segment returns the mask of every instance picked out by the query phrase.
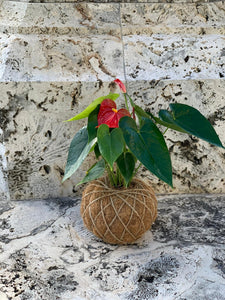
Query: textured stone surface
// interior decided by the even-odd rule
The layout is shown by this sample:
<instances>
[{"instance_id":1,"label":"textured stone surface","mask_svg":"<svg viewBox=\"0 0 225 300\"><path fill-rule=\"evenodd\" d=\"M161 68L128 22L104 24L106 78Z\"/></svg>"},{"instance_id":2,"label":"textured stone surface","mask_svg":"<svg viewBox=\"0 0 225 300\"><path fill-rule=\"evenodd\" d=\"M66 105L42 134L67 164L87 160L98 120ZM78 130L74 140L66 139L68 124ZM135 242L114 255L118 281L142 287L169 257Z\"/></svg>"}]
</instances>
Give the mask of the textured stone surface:
<instances>
[{"instance_id":1,"label":"textured stone surface","mask_svg":"<svg viewBox=\"0 0 225 300\"><path fill-rule=\"evenodd\" d=\"M119 14L119 9L118 5L105 4L104 9L104 16L100 6L96 4L85 4L81 5L69 4L62 4L58 7L53 4L40 4L38 12L36 8L37 4L31 4L4 2L2 6L2 10L1 14L2 18L1 24L3 33L0 42L0 47L2 54L2 62L0 70L0 81L72 81L93 82L98 80L109 81L119 73L123 73L122 58L122 45L120 39Z\"/></svg>"},{"instance_id":2,"label":"textured stone surface","mask_svg":"<svg viewBox=\"0 0 225 300\"><path fill-rule=\"evenodd\" d=\"M151 299L182 300L210 299L223 300L225 288L225 270L224 266L225 252L225 233L223 225L225 221L225 195L171 195L169 196L158 196L159 204L159 210L158 217L152 229L133 245L127 246L114 246L103 243L86 230L83 226L79 210L79 198L49 200L45 201L23 201L11 203L11 207L2 207L0 217L0 227L1 231L0 240L0 293L1 299L23 300L28 299L37 300L41 299L50 300L56 299L63 300L70 299L81 300L87 299L98 300L110 299L117 300L147 300Z\"/></svg>"},{"instance_id":3,"label":"textured stone surface","mask_svg":"<svg viewBox=\"0 0 225 300\"><path fill-rule=\"evenodd\" d=\"M207 3L216 2L220 2L222 1L214 0L146 0L148 1L144 0L90 0L89 3L109 3L107 2L114 3L144 3L161 3L165 4L166 3L188 3L186 4L193 3ZM35 3L63 3L80 3L87 2L84 0L64 0L66 1L58 0L13 0L7 0L9 1L16 2Z\"/></svg>"},{"instance_id":4,"label":"textured stone surface","mask_svg":"<svg viewBox=\"0 0 225 300\"><path fill-rule=\"evenodd\" d=\"M5 145L8 162L8 175L11 199L22 199L43 198L72 195L76 192L75 185L84 175L89 163L84 163L78 172L65 182L61 183L65 166L68 148L71 140L77 130L83 126L84 122L63 123L63 121L74 115L86 107L88 98L89 103L94 99L111 91L117 91L113 85L98 82L94 85L90 83L66 83L15 83L1 84L2 125L5 133ZM215 192L219 193L224 192L225 186L224 176L225 162L223 149L212 147L208 143L200 141L185 134L180 134L170 130L166 133L166 140L170 149L173 166L174 190L142 169L140 175L148 176L157 192ZM224 86L222 80L205 80L203 81L167 81L135 82L128 84L128 89L136 103L157 114L159 108L168 108L169 103L175 101L192 105L198 109L210 119L222 141L225 141L224 130ZM92 94L92 99L86 96Z\"/></svg>"},{"instance_id":5,"label":"textured stone surface","mask_svg":"<svg viewBox=\"0 0 225 300\"><path fill-rule=\"evenodd\" d=\"M123 40L124 44L124 52L127 80L134 80L185 79L194 79L223 78L225 75L225 58L224 45L225 23L225 6L222 2L214 4L205 4L199 5L193 4L184 6L183 4L168 4L164 5L160 4L153 5L143 4L126 4L122 5L121 11Z\"/></svg>"},{"instance_id":6,"label":"textured stone surface","mask_svg":"<svg viewBox=\"0 0 225 300\"><path fill-rule=\"evenodd\" d=\"M119 74L123 74L123 50L127 80L192 79L223 78L225 74L224 36L225 30L225 7L223 2L204 4L189 4L185 6L181 4L136 4L132 3L120 4L86 4L62 3L56 6L50 3L33 4L4 1L0 8L0 29L2 33L0 38L1 68L0 66L1 81L56 81L60 80L71 81L94 81L98 79L109 82Z\"/></svg>"},{"instance_id":7,"label":"textured stone surface","mask_svg":"<svg viewBox=\"0 0 225 300\"><path fill-rule=\"evenodd\" d=\"M0 198L2 202L8 202L9 198L9 193L7 175L7 163L5 153L5 146L3 142L3 132L0 128Z\"/></svg>"},{"instance_id":8,"label":"textured stone surface","mask_svg":"<svg viewBox=\"0 0 225 300\"><path fill-rule=\"evenodd\" d=\"M61 181L63 177L68 148L72 138L75 134L84 124L83 122L63 123L66 120L85 108L88 102L111 91L114 91L114 87L100 82L83 84L79 83L74 83L57 82L53 83L15 83L1 84L2 97L1 98L1 104L4 109L0 111L5 137L6 153L8 161L8 176L11 199L24 199L56 197L70 195L74 195L75 189L75 185L84 175L87 168L87 163L74 175L72 180L68 180L63 185ZM86 95L92 95L91 98Z\"/></svg>"},{"instance_id":9,"label":"textured stone surface","mask_svg":"<svg viewBox=\"0 0 225 300\"><path fill-rule=\"evenodd\" d=\"M56 5L53 3L42 3L36 4L21 2L15 2L3 1L1 8L1 32L8 34L41 34L39 35L47 34L51 34L55 36L66 35L71 35L81 36L85 34L109 34L116 37L120 32L119 24L120 26L119 5L117 4L105 4L102 6L98 4L85 3L81 4L77 3L67 3L63 2ZM104 8L104 12L103 14L102 8Z\"/></svg>"},{"instance_id":10,"label":"textured stone surface","mask_svg":"<svg viewBox=\"0 0 225 300\"><path fill-rule=\"evenodd\" d=\"M121 4L121 18L123 31L123 35L134 35L135 33L139 35L145 35L149 36L153 34L181 34L186 36L193 35L197 35L201 37L208 34L224 34L224 26L225 22L224 15L225 14L223 1L219 1L215 3L190 3L185 5L184 3L178 4L160 4L138 3L135 4L131 3L127 3ZM182 40L182 36L180 36L181 42Z\"/></svg>"},{"instance_id":11,"label":"textured stone surface","mask_svg":"<svg viewBox=\"0 0 225 300\"><path fill-rule=\"evenodd\" d=\"M75 185L82 176L90 163L86 162L72 178L61 184L69 144L75 133L84 123L80 122L66 124L62 122L85 108L92 100L109 92L119 91L111 82L117 77L127 82L128 90L137 103L154 112L174 101L190 104L197 108L211 120L224 144L225 140L224 121L224 104L225 48L224 44L225 12L224 2L202 3L148 3L112 3L65 3L29 3L22 1L2 1L0 5L0 82L1 91L0 108L0 116L4 139L1 149L2 160L1 192L5 199L9 199L8 183L11 199L33 199L63 196L73 196L76 191ZM173 190L148 174L157 192L211 192L219 193L225 192L224 173L225 166L224 151L187 136L168 131L166 135L172 158L174 169L174 186ZM6 166L4 151L7 157L8 184L6 178ZM141 175L146 176L145 170L141 170Z\"/></svg>"},{"instance_id":12,"label":"textured stone surface","mask_svg":"<svg viewBox=\"0 0 225 300\"><path fill-rule=\"evenodd\" d=\"M92 37L86 39L78 38L59 38L49 41L48 37L36 38L31 39L24 36L10 37L3 45L4 51L10 51L3 58L3 65L4 67L1 71L1 80L3 81L47 81L45 82L62 80L69 81L75 81L94 82L98 80L104 81L108 81L115 77L117 73L123 71L121 64L122 60L121 56L122 52L122 48L117 39L115 38L110 39L106 37L101 45L98 38ZM39 53L38 57L36 53Z\"/></svg>"},{"instance_id":13,"label":"textured stone surface","mask_svg":"<svg viewBox=\"0 0 225 300\"><path fill-rule=\"evenodd\" d=\"M128 80L149 80L153 79L157 80L164 79L216 79L225 76L224 35L220 36L216 35L204 37L182 36L182 38L178 35L167 36L160 34L149 37L143 36L133 36L124 38L126 44L125 49L127 72L127 76Z\"/></svg>"}]
</instances>

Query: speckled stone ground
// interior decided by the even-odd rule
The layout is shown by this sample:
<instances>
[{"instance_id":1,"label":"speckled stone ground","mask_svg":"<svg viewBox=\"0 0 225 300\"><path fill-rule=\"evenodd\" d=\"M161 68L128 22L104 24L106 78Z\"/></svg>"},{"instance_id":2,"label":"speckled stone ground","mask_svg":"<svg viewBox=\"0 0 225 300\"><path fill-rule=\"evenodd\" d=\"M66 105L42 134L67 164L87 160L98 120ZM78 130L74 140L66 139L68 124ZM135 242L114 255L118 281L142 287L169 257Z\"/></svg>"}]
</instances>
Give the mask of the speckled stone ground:
<instances>
[{"instance_id":1,"label":"speckled stone ground","mask_svg":"<svg viewBox=\"0 0 225 300\"><path fill-rule=\"evenodd\" d=\"M158 196L159 204L159 212L158 217L151 230L146 233L143 238L133 245L127 246L117 246L105 244L96 238L84 228L79 211L80 198L68 198L43 201L36 201L2 202L0 213L0 300L83 300L87 299L96 300L151 300L225 300L225 290L225 195L171 195L169 196Z\"/></svg>"}]
</instances>

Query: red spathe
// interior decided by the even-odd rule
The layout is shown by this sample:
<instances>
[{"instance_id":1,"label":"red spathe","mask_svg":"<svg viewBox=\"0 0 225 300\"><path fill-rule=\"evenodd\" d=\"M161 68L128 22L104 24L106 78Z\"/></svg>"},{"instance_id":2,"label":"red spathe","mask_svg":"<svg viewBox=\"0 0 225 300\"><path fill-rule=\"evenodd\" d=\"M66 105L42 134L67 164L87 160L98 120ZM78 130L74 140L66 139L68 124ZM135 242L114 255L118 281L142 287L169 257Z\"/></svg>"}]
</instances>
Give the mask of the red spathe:
<instances>
[{"instance_id":1,"label":"red spathe","mask_svg":"<svg viewBox=\"0 0 225 300\"><path fill-rule=\"evenodd\" d=\"M106 99L101 103L100 108L98 115L98 128L101 124L105 124L107 125L111 128L116 128L120 126L118 124L120 119L125 116L131 116L129 112L125 109L119 109L118 112L116 108L116 104L113 100L109 99Z\"/></svg>"}]
</instances>

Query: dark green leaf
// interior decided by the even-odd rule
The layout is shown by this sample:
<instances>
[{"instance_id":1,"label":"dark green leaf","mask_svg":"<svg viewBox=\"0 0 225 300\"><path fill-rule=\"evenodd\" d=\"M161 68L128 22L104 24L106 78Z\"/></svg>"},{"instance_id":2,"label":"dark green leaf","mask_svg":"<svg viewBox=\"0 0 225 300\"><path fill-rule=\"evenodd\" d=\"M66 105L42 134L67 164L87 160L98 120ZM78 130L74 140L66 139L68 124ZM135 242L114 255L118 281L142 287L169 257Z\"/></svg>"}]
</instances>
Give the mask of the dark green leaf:
<instances>
[{"instance_id":1,"label":"dark green leaf","mask_svg":"<svg viewBox=\"0 0 225 300\"><path fill-rule=\"evenodd\" d=\"M82 163L85 158L88 154L91 148L94 144L96 141L94 140L90 143L88 143L88 136L87 127L83 127L74 137L70 145L69 150L66 167L65 172L65 174L62 181L63 182L71 176L79 167Z\"/></svg>"},{"instance_id":2,"label":"dark green leaf","mask_svg":"<svg viewBox=\"0 0 225 300\"><path fill-rule=\"evenodd\" d=\"M99 104L89 115L88 118L88 123L87 127L88 131L88 142L89 142L94 139L97 135L97 130L96 126L98 126L98 122L97 117L98 119L98 114L100 106Z\"/></svg>"},{"instance_id":3,"label":"dark green leaf","mask_svg":"<svg viewBox=\"0 0 225 300\"><path fill-rule=\"evenodd\" d=\"M127 187L129 183L132 178L133 173L135 166L135 159L131 152L124 152L126 153L122 153L117 160L117 164L120 171L125 180L126 185Z\"/></svg>"},{"instance_id":4,"label":"dark green leaf","mask_svg":"<svg viewBox=\"0 0 225 300\"><path fill-rule=\"evenodd\" d=\"M102 124L98 129L97 134L98 144L101 155L102 155L112 168L113 164L123 151L124 147L124 141L122 132L120 128L116 128L111 131L111 133L109 132L109 128L106 124Z\"/></svg>"},{"instance_id":5,"label":"dark green leaf","mask_svg":"<svg viewBox=\"0 0 225 300\"><path fill-rule=\"evenodd\" d=\"M220 140L213 127L207 119L196 109L190 106L183 104L176 103L174 104L170 104L171 112L170 114L169 112L165 113L165 111L161 111L160 118L164 121L169 122L175 125L184 130L188 133L193 135L206 141L214 145L224 148Z\"/></svg>"},{"instance_id":6,"label":"dark green leaf","mask_svg":"<svg viewBox=\"0 0 225 300\"><path fill-rule=\"evenodd\" d=\"M154 162L154 166L156 170L157 174L156 174L158 177L172 186L172 168L170 156L166 143L162 134L155 124L149 119L143 118L142 125L140 129L140 133L147 147L153 158Z\"/></svg>"},{"instance_id":7,"label":"dark green leaf","mask_svg":"<svg viewBox=\"0 0 225 300\"><path fill-rule=\"evenodd\" d=\"M125 141L128 147L135 156L141 161L139 158L143 155L146 156L144 160L149 161L150 165L154 163L153 159L150 154L146 151L146 146L143 140L138 131L137 125L133 119L127 116L124 117L119 120L119 126L122 130Z\"/></svg>"},{"instance_id":8,"label":"dark green leaf","mask_svg":"<svg viewBox=\"0 0 225 300\"><path fill-rule=\"evenodd\" d=\"M83 111L77 115L72 118L66 121L72 121L82 119L88 117L91 112L95 109L97 105L101 104L101 102L105 99L110 99L115 101L119 96L119 94L108 94L110 95L100 97L96 99Z\"/></svg>"},{"instance_id":9,"label":"dark green leaf","mask_svg":"<svg viewBox=\"0 0 225 300\"><path fill-rule=\"evenodd\" d=\"M143 117L148 118L150 118L150 115L147 113L140 107L136 105L134 107L135 113L137 114L139 121L140 122L141 122L141 118Z\"/></svg>"},{"instance_id":10,"label":"dark green leaf","mask_svg":"<svg viewBox=\"0 0 225 300\"><path fill-rule=\"evenodd\" d=\"M142 120L142 126L139 132L135 122L132 118L126 116L120 119L119 125L123 132L124 138L127 145L130 150L136 157L148 170L154 174L159 178L167 183L172 186L172 179L171 164L170 159L168 155L168 151L163 138L157 127L155 125L150 119L144 118ZM162 155L162 159L164 164L160 162L160 155ZM164 169L169 166L169 171ZM159 152L159 158L157 155L157 149Z\"/></svg>"},{"instance_id":11,"label":"dark green leaf","mask_svg":"<svg viewBox=\"0 0 225 300\"><path fill-rule=\"evenodd\" d=\"M96 179L102 176L103 176L105 169L105 163L103 159L93 165L87 172L85 176L77 185L83 184Z\"/></svg>"},{"instance_id":12,"label":"dark green leaf","mask_svg":"<svg viewBox=\"0 0 225 300\"><path fill-rule=\"evenodd\" d=\"M171 119L168 119L168 117L171 117L167 114L169 114L169 112L165 110L161 110L160 113L161 114L164 116L164 121L162 121L162 119L155 117L152 113L148 112L146 112L140 107L136 105L135 106L135 111L140 119L141 117L153 119L155 122L166 127L176 130L181 132L186 133L186 131L182 129L178 126L171 122ZM167 123L165 120L167 119Z\"/></svg>"},{"instance_id":13,"label":"dark green leaf","mask_svg":"<svg viewBox=\"0 0 225 300\"><path fill-rule=\"evenodd\" d=\"M95 155L97 159L101 156L101 152L100 154L98 143L96 143L94 149Z\"/></svg>"},{"instance_id":14,"label":"dark green leaf","mask_svg":"<svg viewBox=\"0 0 225 300\"><path fill-rule=\"evenodd\" d=\"M161 118L155 118L155 121L159 124L163 125L164 126L172 129L183 133L187 133L187 131L183 129L175 123L174 119L173 119L172 115L169 111L165 110L160 110L159 113L159 117Z\"/></svg>"},{"instance_id":15,"label":"dark green leaf","mask_svg":"<svg viewBox=\"0 0 225 300\"><path fill-rule=\"evenodd\" d=\"M140 117L142 117L149 118L154 116L151 114L149 114L146 112L140 107L136 105L134 107L136 114Z\"/></svg>"}]
</instances>

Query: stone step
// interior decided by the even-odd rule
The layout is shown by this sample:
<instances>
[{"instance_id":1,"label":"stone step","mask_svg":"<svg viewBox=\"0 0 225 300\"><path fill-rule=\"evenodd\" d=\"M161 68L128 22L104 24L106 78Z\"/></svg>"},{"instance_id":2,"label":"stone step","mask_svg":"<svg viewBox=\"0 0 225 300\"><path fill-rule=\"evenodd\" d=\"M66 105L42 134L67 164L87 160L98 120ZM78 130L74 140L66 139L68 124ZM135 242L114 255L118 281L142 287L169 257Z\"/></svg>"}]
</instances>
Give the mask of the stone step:
<instances>
[{"instance_id":1,"label":"stone step","mask_svg":"<svg viewBox=\"0 0 225 300\"><path fill-rule=\"evenodd\" d=\"M225 253L224 249L225 195L170 195L158 197L158 217L150 230L134 244L125 246L111 245L104 243L93 235L84 227L80 214L80 199L62 199L43 201L18 201L13 203L13 207L0 211L1 229L1 243L0 260L4 267L0 268L0 300L16 299L75 300L132 300L137 299L172 300L176 299L201 300L224 300L225 281L224 274L224 267Z\"/></svg>"},{"instance_id":2,"label":"stone step","mask_svg":"<svg viewBox=\"0 0 225 300\"><path fill-rule=\"evenodd\" d=\"M115 35L119 33L118 28L121 25L124 34L146 34L161 33L174 34L178 33L187 34L224 34L224 5L223 1L211 3L188 3L185 5L182 3L178 4L170 3L100 3L61 3L56 5L53 3L32 3L4 1L1 6L0 13L1 18L0 23L1 32L13 34L54 34L59 35L66 34L106 34Z\"/></svg>"},{"instance_id":3,"label":"stone step","mask_svg":"<svg viewBox=\"0 0 225 300\"><path fill-rule=\"evenodd\" d=\"M34 3L14 2L4 1L1 7L0 14L1 18L0 23L0 31L7 34L29 34L34 35L50 34L54 36L57 35L75 35L80 36L88 34L99 35L104 34L108 34L115 36L120 34L120 23L119 4L109 4L81 3L61 3L56 5L53 3Z\"/></svg>"},{"instance_id":4,"label":"stone step","mask_svg":"<svg viewBox=\"0 0 225 300\"><path fill-rule=\"evenodd\" d=\"M225 14L223 2L206 4L187 4L184 9L182 4L117 4L87 4L61 3L58 7L50 3L43 4L8 2L2 4L0 27L2 33L0 37L1 62L0 81L94 81L98 80L109 81L123 73L124 67L127 80L178 79L217 79L225 76L225 44L224 40L225 26Z\"/></svg>"},{"instance_id":5,"label":"stone step","mask_svg":"<svg viewBox=\"0 0 225 300\"><path fill-rule=\"evenodd\" d=\"M83 177L87 168L94 162L92 157L67 181L61 183L65 166L69 144L75 134L85 123L81 121L69 123L63 123L63 121L73 116L84 109L91 101L100 96L107 95L109 91L118 93L118 89L109 82L100 83L84 82L15 82L0 83L2 110L2 126L5 137L5 145L8 162L8 177L11 199L19 199L44 198L62 196L73 196L79 191L75 186ZM173 164L174 190L148 173L141 169L141 173L150 178L155 188L158 193L169 192L209 192L223 193L225 187L224 174L225 167L224 150L211 146L205 142L199 142L187 135L168 130L166 137ZM224 130L225 91L224 80L220 79L210 80L182 80L138 81L128 82L127 88L136 103L152 111L152 113L157 113L160 108L168 108L169 103L176 101L194 106L210 119L224 144L225 139ZM118 102L122 101L122 96Z\"/></svg>"},{"instance_id":6,"label":"stone step","mask_svg":"<svg viewBox=\"0 0 225 300\"><path fill-rule=\"evenodd\" d=\"M225 44L223 35L209 35L200 37L172 35L155 34L149 37L145 36L131 35L123 37L124 48L119 38L106 36L92 36L87 39L76 37L59 37L50 39L45 35L40 38L36 36L16 35L1 38L0 46L2 54L0 72L0 82L16 81L88 81L93 82L99 80L108 82L116 77L124 77L123 72L125 67L127 81L139 80L180 79L212 79L223 78L225 75ZM123 58L125 61L125 66L123 64Z\"/></svg>"}]
</instances>

